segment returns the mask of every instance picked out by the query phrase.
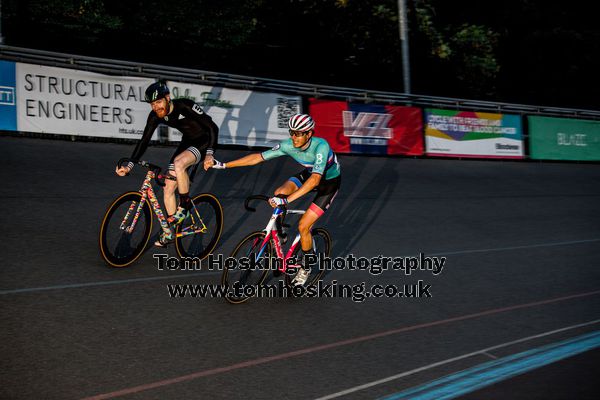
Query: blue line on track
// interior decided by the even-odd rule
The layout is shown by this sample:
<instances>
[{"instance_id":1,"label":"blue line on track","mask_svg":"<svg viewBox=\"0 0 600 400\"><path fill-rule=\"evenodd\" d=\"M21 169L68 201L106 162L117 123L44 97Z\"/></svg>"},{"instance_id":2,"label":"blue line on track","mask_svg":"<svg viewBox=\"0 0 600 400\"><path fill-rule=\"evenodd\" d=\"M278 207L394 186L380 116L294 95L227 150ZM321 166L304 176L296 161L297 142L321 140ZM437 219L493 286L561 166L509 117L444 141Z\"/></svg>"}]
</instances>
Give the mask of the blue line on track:
<instances>
[{"instance_id":1,"label":"blue line on track","mask_svg":"<svg viewBox=\"0 0 600 400\"><path fill-rule=\"evenodd\" d=\"M384 397L382 400L402 400L406 399L417 400L444 400L451 399L510 378L575 355L600 347L600 330L591 333L516 354L479 365L461 372L438 379L426 384Z\"/></svg>"}]
</instances>

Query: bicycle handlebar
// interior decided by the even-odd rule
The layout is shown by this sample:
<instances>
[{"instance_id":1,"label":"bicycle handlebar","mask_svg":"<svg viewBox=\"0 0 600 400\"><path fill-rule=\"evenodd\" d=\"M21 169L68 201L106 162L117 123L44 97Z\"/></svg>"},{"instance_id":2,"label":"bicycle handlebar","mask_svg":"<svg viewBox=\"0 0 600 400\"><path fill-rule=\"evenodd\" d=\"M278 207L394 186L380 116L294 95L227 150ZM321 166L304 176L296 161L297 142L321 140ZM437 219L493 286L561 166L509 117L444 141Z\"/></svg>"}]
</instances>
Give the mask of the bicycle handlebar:
<instances>
[{"instance_id":1,"label":"bicycle handlebar","mask_svg":"<svg viewBox=\"0 0 600 400\"><path fill-rule=\"evenodd\" d=\"M268 203L270 198L268 196L262 195L253 195L248 197L247 197L244 204L245 209L249 211L254 212L256 211L256 209L249 206L250 201L255 200L260 200L264 201ZM288 211L286 207L286 206L281 205L276 208L283 210L281 222L280 221L282 227L289 228L290 226L291 225L285 223L284 220L286 215ZM288 210L291 212L296 212L296 210Z\"/></svg>"},{"instance_id":2,"label":"bicycle handlebar","mask_svg":"<svg viewBox=\"0 0 600 400\"><path fill-rule=\"evenodd\" d=\"M132 163L140 165L156 172L160 173L161 169L159 166L153 164L143 160L137 160L135 161L131 159L127 158L121 158L118 162L118 167L122 167L125 163L133 162Z\"/></svg>"},{"instance_id":3,"label":"bicycle handlebar","mask_svg":"<svg viewBox=\"0 0 600 400\"><path fill-rule=\"evenodd\" d=\"M249 206L249 202L252 200L262 200L268 202L269 198L268 196L262 195L253 195L248 197L247 197L244 204L245 209L252 212L256 212L256 209Z\"/></svg>"},{"instance_id":4,"label":"bicycle handlebar","mask_svg":"<svg viewBox=\"0 0 600 400\"><path fill-rule=\"evenodd\" d=\"M131 162L137 164L146 168L154 172L155 176L155 181L158 186L164 187L165 185L164 179L176 180L176 177L169 175L161 175L161 167L143 160L137 160L135 161L128 158L120 158L117 165L120 169L124 164Z\"/></svg>"}]
</instances>

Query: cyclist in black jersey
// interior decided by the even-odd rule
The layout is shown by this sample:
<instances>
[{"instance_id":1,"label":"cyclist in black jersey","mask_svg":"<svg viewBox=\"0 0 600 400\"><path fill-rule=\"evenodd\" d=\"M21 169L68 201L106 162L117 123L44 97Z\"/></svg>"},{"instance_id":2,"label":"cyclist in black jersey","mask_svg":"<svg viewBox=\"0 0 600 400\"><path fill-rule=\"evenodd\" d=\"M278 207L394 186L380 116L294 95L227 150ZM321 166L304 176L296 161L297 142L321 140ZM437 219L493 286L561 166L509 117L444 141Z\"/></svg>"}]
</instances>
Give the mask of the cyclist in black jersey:
<instances>
[{"instance_id":1,"label":"cyclist in black jersey","mask_svg":"<svg viewBox=\"0 0 600 400\"><path fill-rule=\"evenodd\" d=\"M169 90L165 83L159 81L149 86L145 93L145 101L151 104L152 110L149 114L142 138L136 146L130 158L135 161L139 160L143 155L156 128L162 123L179 130L182 134L182 140L170 160L168 169L170 174L177 177L176 181L166 180L164 190L164 201L169 223L174 226L180 223L189 215L189 211L192 206L189 194L189 177L187 173L188 168L204 161L203 166L206 171L213 165L213 155L218 139L218 128L210 116L205 113L200 106L189 99L171 99ZM162 234L155 245L162 247L174 239L173 228L170 235ZM127 165L116 169L116 173L120 176L124 176L130 172L135 163L131 162ZM178 207L175 194L176 188L179 193L180 203Z\"/></svg>"}]
</instances>

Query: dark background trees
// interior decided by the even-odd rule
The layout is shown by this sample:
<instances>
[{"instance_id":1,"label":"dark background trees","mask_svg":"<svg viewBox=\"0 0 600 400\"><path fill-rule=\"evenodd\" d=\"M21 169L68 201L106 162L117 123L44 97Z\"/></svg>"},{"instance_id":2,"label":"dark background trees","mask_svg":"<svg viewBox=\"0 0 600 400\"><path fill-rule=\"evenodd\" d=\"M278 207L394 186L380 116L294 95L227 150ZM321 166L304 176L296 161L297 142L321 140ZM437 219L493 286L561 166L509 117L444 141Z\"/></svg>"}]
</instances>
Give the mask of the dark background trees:
<instances>
[{"instance_id":1,"label":"dark background trees","mask_svg":"<svg viewBox=\"0 0 600 400\"><path fill-rule=\"evenodd\" d=\"M324 84L402 92L402 66L397 17L397 0L186 0L170 1L76 0L2 0L2 26L6 44L80 54ZM600 109L596 93L600 87L600 30L590 3L579 0L561 3L541 0L507 0L500 2L465 0L408 0L412 93L531 104Z\"/></svg>"}]
</instances>

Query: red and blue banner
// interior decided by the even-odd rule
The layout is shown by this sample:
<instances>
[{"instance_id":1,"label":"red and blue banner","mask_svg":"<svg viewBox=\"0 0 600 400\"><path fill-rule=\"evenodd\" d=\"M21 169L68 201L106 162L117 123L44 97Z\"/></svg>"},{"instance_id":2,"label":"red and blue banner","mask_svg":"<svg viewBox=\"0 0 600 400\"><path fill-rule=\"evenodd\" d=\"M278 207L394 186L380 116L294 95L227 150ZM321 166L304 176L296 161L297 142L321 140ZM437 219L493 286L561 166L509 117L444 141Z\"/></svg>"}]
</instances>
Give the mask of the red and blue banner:
<instances>
[{"instance_id":1,"label":"red and blue banner","mask_svg":"<svg viewBox=\"0 0 600 400\"><path fill-rule=\"evenodd\" d=\"M339 101L322 100L311 98L309 102L309 113L316 122L315 135L326 139L336 153L378 154L393 155L422 155L424 151L422 113L420 108L372 104L362 104Z\"/></svg>"}]
</instances>

